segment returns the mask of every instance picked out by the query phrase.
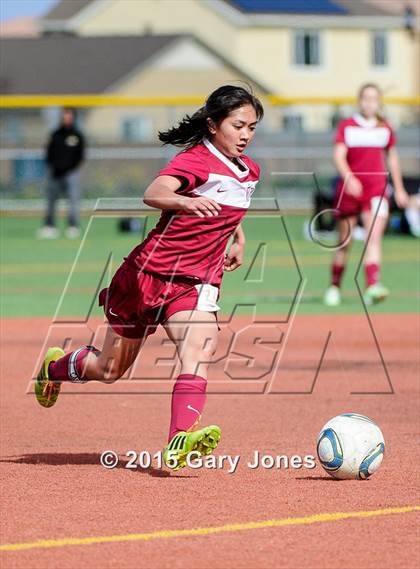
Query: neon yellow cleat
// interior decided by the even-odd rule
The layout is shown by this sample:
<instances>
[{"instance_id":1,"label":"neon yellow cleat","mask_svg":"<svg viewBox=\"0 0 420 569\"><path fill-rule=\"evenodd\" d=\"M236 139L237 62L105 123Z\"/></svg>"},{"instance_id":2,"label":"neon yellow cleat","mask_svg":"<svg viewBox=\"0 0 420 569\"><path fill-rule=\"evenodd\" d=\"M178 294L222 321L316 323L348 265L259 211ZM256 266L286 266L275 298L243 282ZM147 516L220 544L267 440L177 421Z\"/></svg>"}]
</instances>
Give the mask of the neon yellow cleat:
<instances>
[{"instance_id":1,"label":"neon yellow cleat","mask_svg":"<svg viewBox=\"0 0 420 569\"><path fill-rule=\"evenodd\" d=\"M371 305L376 304L386 299L389 294L389 290L385 286L380 283L376 283L376 284L369 286L366 290L363 296L364 301L366 305Z\"/></svg>"},{"instance_id":2,"label":"neon yellow cleat","mask_svg":"<svg viewBox=\"0 0 420 569\"><path fill-rule=\"evenodd\" d=\"M56 361L65 355L65 353L60 347L52 347L48 349L40 371L35 382L35 393L38 403L42 406L48 408L54 405L60 392L61 384L49 380L48 371L48 367L50 363Z\"/></svg>"},{"instance_id":3,"label":"neon yellow cleat","mask_svg":"<svg viewBox=\"0 0 420 569\"><path fill-rule=\"evenodd\" d=\"M165 465L175 471L187 466L187 455L194 451L202 456L211 454L217 446L221 437L221 430L217 425L213 425L191 432L180 432L175 435L164 449L163 454L163 458ZM197 454L193 456L196 458Z\"/></svg>"}]
</instances>

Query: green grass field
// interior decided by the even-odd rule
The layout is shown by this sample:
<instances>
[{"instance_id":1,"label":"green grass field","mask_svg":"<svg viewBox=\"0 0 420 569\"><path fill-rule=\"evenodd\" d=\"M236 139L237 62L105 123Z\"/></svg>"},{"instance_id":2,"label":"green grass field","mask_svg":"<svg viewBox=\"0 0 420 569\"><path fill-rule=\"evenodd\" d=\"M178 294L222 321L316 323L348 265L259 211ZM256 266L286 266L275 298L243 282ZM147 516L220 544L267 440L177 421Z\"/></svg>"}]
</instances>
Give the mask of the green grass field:
<instances>
[{"instance_id":1,"label":"green grass field","mask_svg":"<svg viewBox=\"0 0 420 569\"><path fill-rule=\"evenodd\" d=\"M1 228L1 265L2 315L11 317L54 316L63 294L63 298L57 313L58 317L85 318L93 305L92 314L102 314L95 298L98 289L107 285L111 276L125 255L141 240L141 236L117 233L117 218L104 217L84 218L84 229L88 231L83 241L61 238L54 241L40 241L35 238L36 229L40 226L40 218L4 216L0 218ZM303 238L302 225L306 217L293 215L281 217L250 214L243 224L247 238L245 263L240 269L224 277L221 299L222 313L230 313L236 304L247 305L240 308L242 315L256 308L257 315L287 315L298 290L301 294L297 313L323 313L327 311L321 301L323 292L328 283L328 268L331 257L331 251ZM415 312L419 306L419 242L412 238L403 236L387 236L384 241L384 257L382 280L390 289L392 294L386 302L370 309L376 312ZM328 309L338 313L359 313L363 311L354 278L363 250L363 244L357 241L353 246L351 262L347 270L343 287L344 303L337 309ZM289 244L290 238L303 280L299 286L300 278ZM150 229L156 221L156 216L146 217L146 230ZM363 289L364 277L362 269L357 280ZM70 277L71 270L77 256L77 262Z\"/></svg>"}]
</instances>

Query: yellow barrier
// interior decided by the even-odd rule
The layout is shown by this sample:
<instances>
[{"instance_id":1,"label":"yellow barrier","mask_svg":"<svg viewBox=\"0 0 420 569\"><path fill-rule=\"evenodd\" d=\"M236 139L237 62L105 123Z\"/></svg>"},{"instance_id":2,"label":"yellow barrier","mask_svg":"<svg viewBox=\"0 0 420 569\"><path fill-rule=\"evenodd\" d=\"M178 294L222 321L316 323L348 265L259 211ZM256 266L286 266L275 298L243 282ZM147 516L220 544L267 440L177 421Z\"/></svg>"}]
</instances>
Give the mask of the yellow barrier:
<instances>
[{"instance_id":1,"label":"yellow barrier","mask_svg":"<svg viewBox=\"0 0 420 569\"><path fill-rule=\"evenodd\" d=\"M206 97L202 95L180 96L160 96L140 97L117 95L97 95L93 94L77 95L46 95L0 95L0 108L33 108L57 106L88 107L99 107L106 106L110 107L147 106L198 106L203 104ZM356 102L355 97L287 97L275 95L265 95L264 98L270 103L277 106L298 105L350 105ZM416 97L384 97L384 103L389 105L420 106L420 96Z\"/></svg>"}]
</instances>

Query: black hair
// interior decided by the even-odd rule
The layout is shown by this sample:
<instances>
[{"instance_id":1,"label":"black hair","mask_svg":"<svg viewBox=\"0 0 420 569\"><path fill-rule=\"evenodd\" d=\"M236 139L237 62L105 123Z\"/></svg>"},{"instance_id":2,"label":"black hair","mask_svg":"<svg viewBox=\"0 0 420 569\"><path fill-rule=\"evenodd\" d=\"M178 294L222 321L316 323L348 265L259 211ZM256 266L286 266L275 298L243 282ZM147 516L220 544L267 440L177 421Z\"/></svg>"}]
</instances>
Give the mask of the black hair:
<instances>
[{"instance_id":1,"label":"black hair","mask_svg":"<svg viewBox=\"0 0 420 569\"><path fill-rule=\"evenodd\" d=\"M77 114L76 107L66 106L62 108L61 113L63 114L66 112L71 112L74 118L75 118Z\"/></svg>"},{"instance_id":2,"label":"black hair","mask_svg":"<svg viewBox=\"0 0 420 569\"><path fill-rule=\"evenodd\" d=\"M209 134L208 125L208 119L210 119L216 124L220 122L228 116L232 111L245 105L251 105L255 110L258 121L262 119L264 112L263 106L257 97L249 90L243 87L228 85L224 85L212 92L207 99L205 105L196 111L192 116L186 115L177 126L170 128L169 130L157 133L159 140L164 144L170 144L181 147L190 148L200 143L204 137Z\"/></svg>"}]
</instances>

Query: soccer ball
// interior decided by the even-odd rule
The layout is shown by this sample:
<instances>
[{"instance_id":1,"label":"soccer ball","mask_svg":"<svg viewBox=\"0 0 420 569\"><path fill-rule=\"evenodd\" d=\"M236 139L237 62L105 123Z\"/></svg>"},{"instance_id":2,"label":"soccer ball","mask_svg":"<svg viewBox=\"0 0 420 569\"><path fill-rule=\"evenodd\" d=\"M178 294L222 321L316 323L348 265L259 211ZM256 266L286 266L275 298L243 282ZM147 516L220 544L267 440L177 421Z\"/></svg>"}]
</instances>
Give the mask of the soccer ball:
<instances>
[{"instance_id":1,"label":"soccer ball","mask_svg":"<svg viewBox=\"0 0 420 569\"><path fill-rule=\"evenodd\" d=\"M326 423L318 436L317 449L318 458L324 469L333 477L339 479L366 479L377 471L383 459L385 448L384 438L380 429L374 421L367 417L356 413L344 413L333 418Z\"/></svg>"}]
</instances>

